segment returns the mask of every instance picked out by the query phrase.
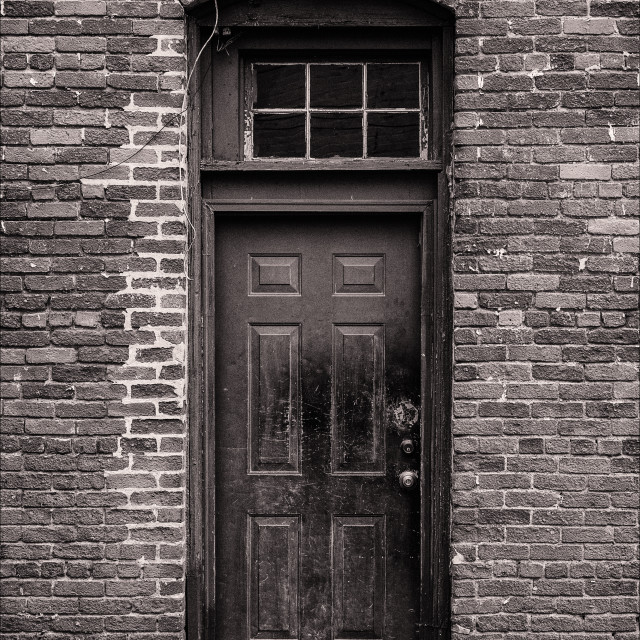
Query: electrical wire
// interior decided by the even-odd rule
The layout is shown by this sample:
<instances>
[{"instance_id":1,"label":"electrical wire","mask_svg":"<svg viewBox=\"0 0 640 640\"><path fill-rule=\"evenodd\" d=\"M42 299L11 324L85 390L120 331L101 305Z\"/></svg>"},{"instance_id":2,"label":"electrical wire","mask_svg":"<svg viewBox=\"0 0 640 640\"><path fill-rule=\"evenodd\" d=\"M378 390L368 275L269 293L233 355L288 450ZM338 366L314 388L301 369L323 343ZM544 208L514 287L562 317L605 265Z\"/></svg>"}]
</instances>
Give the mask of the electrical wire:
<instances>
[{"instance_id":1,"label":"electrical wire","mask_svg":"<svg viewBox=\"0 0 640 640\"><path fill-rule=\"evenodd\" d=\"M200 49L193 63L192 68L187 78L183 100L182 110L180 112L181 119L180 124L178 142L178 150L179 164L178 168L180 187L180 197L184 207L184 215L193 237L196 231L191 218L189 208L189 199L185 197L185 174L187 161L186 150L183 153L183 132L187 125L186 118L181 117L187 112L187 102L189 94L189 88L191 79L198 65L200 58L218 30L219 14L218 1L214 0L215 12L215 16L214 25L211 33ZM187 240L186 253L188 253L192 244L191 240ZM199 91L204 83L200 83Z\"/></svg>"},{"instance_id":2,"label":"electrical wire","mask_svg":"<svg viewBox=\"0 0 640 640\"><path fill-rule=\"evenodd\" d=\"M31 193L39 190L52 189L78 183L83 180L92 179L127 163L140 153L154 141L162 131L171 125L176 119L181 118L181 123L179 137L179 162L181 195L184 202L184 180L181 169L183 164L182 141L182 131L184 124L182 118L188 110L187 103L189 87L190 82L202 54L216 33L219 16L217 0L215 4L216 15L215 24L211 34L201 48L195 60L186 82L182 109L174 115L161 127L139 148L126 158L91 174L85 175L75 179L51 182L42 185L30 186L13 183L0 186L0 194L5 194L10 191ZM197 88L192 97L196 97L202 89L202 82ZM211 67L211 62L204 74L206 75Z\"/></svg>"},{"instance_id":3,"label":"electrical wire","mask_svg":"<svg viewBox=\"0 0 640 640\"><path fill-rule=\"evenodd\" d=\"M26 191L34 191L42 189L49 189L76 183L82 180L94 178L128 162L142 151L157 138L160 133L182 115L182 110L167 121L161 128L154 132L147 142L126 158L121 161L106 167L94 173L79 177L80 178L48 183L41 185L37 185L32 187L16 184L4 185L5 192L11 189Z\"/></svg>"}]
</instances>

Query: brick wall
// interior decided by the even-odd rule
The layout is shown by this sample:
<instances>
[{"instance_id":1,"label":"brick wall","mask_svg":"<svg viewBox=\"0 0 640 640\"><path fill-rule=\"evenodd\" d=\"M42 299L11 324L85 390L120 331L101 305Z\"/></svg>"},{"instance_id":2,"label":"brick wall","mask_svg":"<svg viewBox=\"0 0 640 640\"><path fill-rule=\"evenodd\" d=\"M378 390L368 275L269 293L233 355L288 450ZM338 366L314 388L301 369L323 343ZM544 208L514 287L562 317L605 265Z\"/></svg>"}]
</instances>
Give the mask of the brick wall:
<instances>
[{"instance_id":1,"label":"brick wall","mask_svg":"<svg viewBox=\"0 0 640 640\"><path fill-rule=\"evenodd\" d=\"M456 294L455 331L453 545L454 637L518 638L638 639L638 457L638 6L637 2L587 0L508 0L465 4L457 22L454 277Z\"/></svg>"},{"instance_id":2,"label":"brick wall","mask_svg":"<svg viewBox=\"0 0 640 640\"><path fill-rule=\"evenodd\" d=\"M638 356L638 4L632 0L488 0L457 5L454 285L456 290L453 531L453 634L455 638L570 640L638 640L637 476ZM3 632L17 639L106 633L111 639L178 638L184 625L185 453L185 228L178 177L178 130L185 70L182 9L177 1L5 0L2 4L3 89L2 306L2 473ZM106 173L78 180L121 161Z\"/></svg>"},{"instance_id":3,"label":"brick wall","mask_svg":"<svg viewBox=\"0 0 640 640\"><path fill-rule=\"evenodd\" d=\"M2 244L3 475L4 632L11 634L108 634L113 638L158 632L164 638L178 637L183 627L185 535L184 496L185 229L178 178L178 136L185 65L183 12L178 2L76 0L8 1L3 2L3 149L5 188L2 204ZM109 163L123 164L80 182L78 178L99 172Z\"/></svg>"}]
</instances>

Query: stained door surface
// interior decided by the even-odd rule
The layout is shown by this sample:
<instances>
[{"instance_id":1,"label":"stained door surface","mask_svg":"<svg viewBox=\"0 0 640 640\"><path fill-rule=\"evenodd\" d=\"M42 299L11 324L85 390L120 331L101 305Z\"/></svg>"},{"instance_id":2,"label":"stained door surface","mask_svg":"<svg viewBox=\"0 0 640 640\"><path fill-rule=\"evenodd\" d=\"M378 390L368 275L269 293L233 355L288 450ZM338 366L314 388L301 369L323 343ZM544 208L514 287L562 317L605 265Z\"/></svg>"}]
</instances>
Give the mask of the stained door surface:
<instances>
[{"instance_id":1,"label":"stained door surface","mask_svg":"<svg viewBox=\"0 0 640 640\"><path fill-rule=\"evenodd\" d=\"M387 215L267 214L218 216L216 220L215 457L216 580L215 591L216 640L272 639L329 640L408 640L415 637L419 613L419 489L402 489L397 478L403 471L419 469L420 331L420 274L419 217L392 213ZM406 453L400 445L408 440L413 440L416 452Z\"/></svg>"}]
</instances>

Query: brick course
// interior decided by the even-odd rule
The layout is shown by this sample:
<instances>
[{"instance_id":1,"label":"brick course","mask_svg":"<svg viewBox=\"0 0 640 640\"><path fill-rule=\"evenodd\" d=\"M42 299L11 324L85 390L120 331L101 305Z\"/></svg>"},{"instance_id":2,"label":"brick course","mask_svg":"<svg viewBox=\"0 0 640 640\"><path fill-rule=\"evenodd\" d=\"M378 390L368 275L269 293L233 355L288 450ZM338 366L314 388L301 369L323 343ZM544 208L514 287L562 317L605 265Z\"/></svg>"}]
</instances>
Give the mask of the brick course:
<instances>
[{"instance_id":1,"label":"brick course","mask_svg":"<svg viewBox=\"0 0 640 640\"><path fill-rule=\"evenodd\" d=\"M453 260L455 299L454 437L452 511L453 637L520 640L638 640L638 4L632 0L484 0L456 3L454 215ZM185 223L178 181L178 118L152 139L154 132L182 109L185 73L183 12L176 0L4 0L2 7L2 343L2 632L8 638L98 636L119 639L179 638L184 627L186 338Z\"/></svg>"}]
</instances>

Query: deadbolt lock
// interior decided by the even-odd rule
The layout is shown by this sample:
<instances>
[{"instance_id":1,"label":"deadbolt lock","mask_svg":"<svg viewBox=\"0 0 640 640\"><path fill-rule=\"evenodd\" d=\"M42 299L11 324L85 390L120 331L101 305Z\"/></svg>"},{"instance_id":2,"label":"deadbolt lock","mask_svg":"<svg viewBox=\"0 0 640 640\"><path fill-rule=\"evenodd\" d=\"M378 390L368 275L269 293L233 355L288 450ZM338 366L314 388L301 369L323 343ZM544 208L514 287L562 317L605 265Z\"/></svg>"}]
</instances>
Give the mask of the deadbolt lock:
<instances>
[{"instance_id":1,"label":"deadbolt lock","mask_svg":"<svg viewBox=\"0 0 640 640\"><path fill-rule=\"evenodd\" d=\"M417 484L418 479L418 475L415 471L411 470L407 470L402 472L399 476L399 480L400 486L404 489L410 489L414 488Z\"/></svg>"},{"instance_id":2,"label":"deadbolt lock","mask_svg":"<svg viewBox=\"0 0 640 640\"><path fill-rule=\"evenodd\" d=\"M403 439L400 446L402 451L406 454L411 454L413 453L415 449L415 445L413 440L409 438L405 438L407 439Z\"/></svg>"}]
</instances>

